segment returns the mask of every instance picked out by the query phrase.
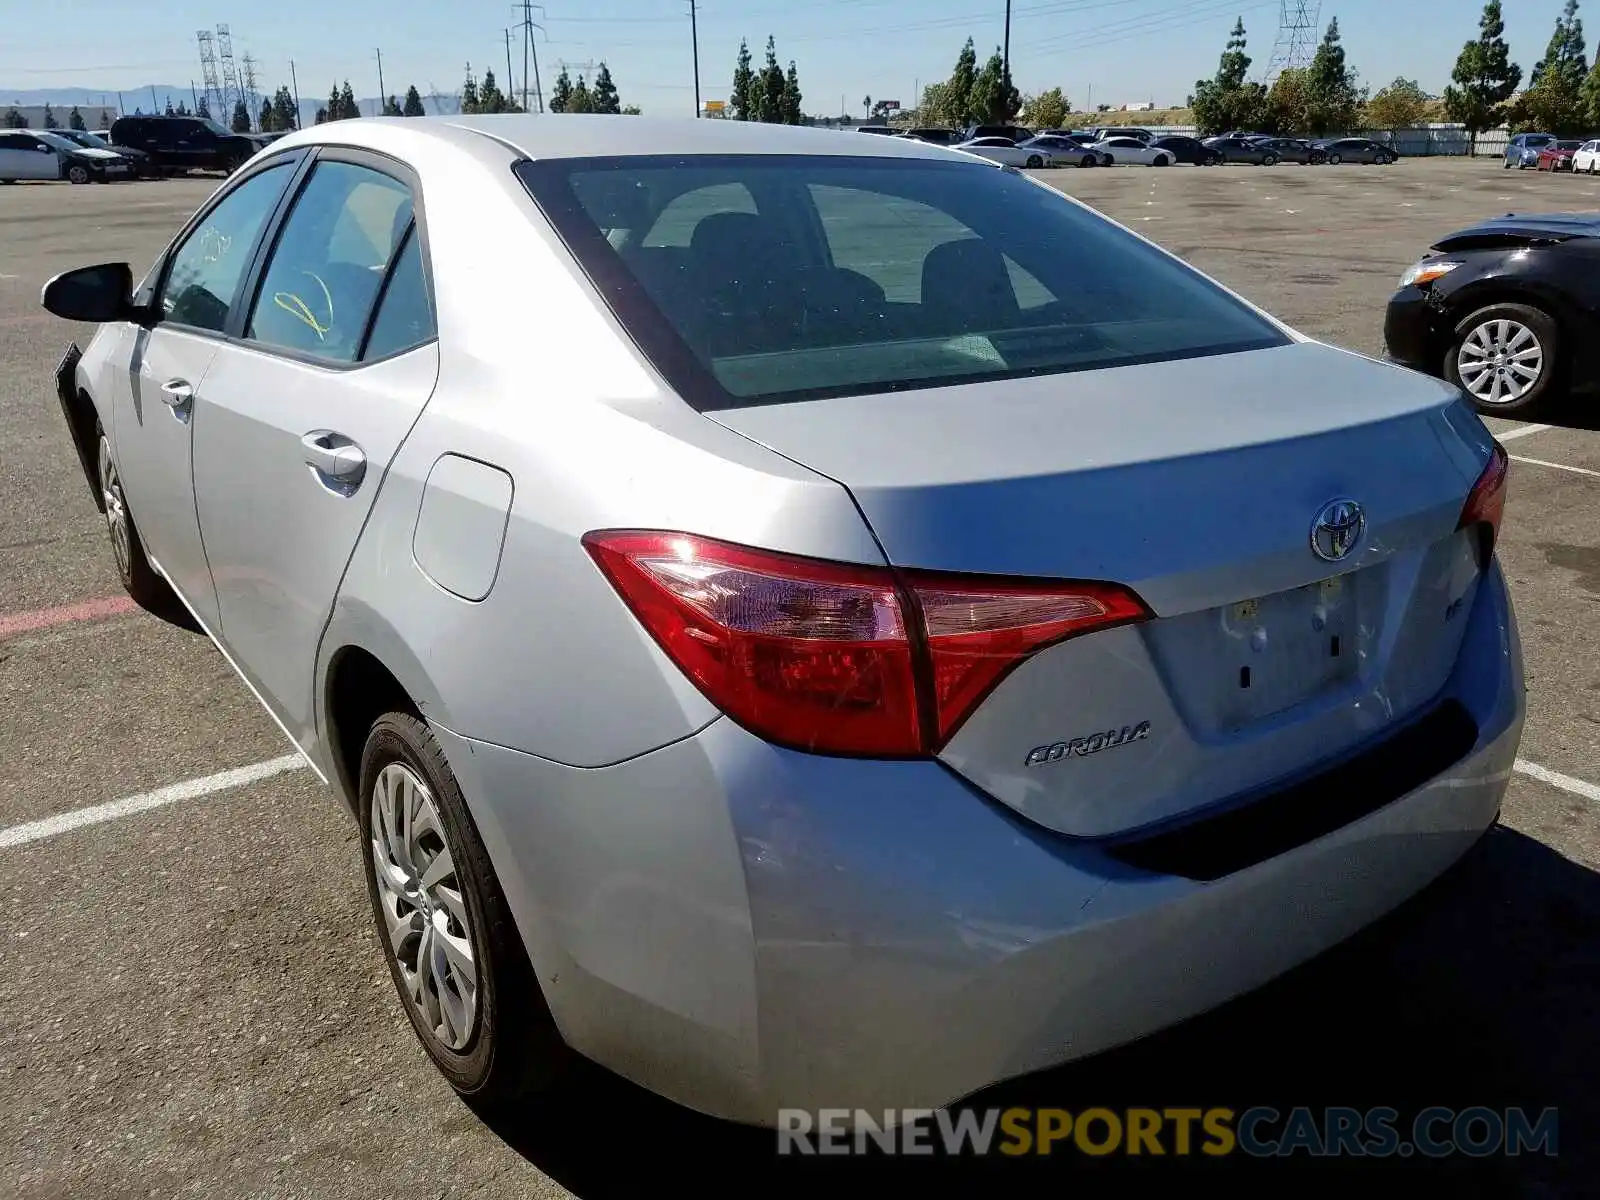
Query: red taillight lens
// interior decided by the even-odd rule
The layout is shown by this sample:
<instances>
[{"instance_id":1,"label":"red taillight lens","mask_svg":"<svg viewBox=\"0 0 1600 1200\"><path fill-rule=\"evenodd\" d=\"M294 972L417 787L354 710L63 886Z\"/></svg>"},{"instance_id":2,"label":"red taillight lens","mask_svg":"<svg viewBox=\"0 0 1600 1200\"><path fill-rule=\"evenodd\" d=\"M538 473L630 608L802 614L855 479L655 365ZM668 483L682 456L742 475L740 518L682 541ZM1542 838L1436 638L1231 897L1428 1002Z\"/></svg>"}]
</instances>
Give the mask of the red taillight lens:
<instances>
[{"instance_id":1,"label":"red taillight lens","mask_svg":"<svg viewBox=\"0 0 1600 1200\"><path fill-rule=\"evenodd\" d=\"M1458 521L1458 530L1481 524L1488 526L1487 551L1492 551L1502 519L1505 505L1509 462L1507 453L1501 443L1495 442L1491 457L1471 491Z\"/></svg>"},{"instance_id":2,"label":"red taillight lens","mask_svg":"<svg viewBox=\"0 0 1600 1200\"><path fill-rule=\"evenodd\" d=\"M1033 652L1075 634L1143 618L1147 610L1130 592L1107 584L1034 584L909 573L795 557L678 533L610 530L585 536L585 547L646 629L709 699L736 721L768 740L816 752L896 757L932 754L1009 670Z\"/></svg>"},{"instance_id":3,"label":"red taillight lens","mask_svg":"<svg viewBox=\"0 0 1600 1200\"><path fill-rule=\"evenodd\" d=\"M1142 619L1149 614L1141 602L1124 588L1100 583L1071 583L1053 589L1049 585L992 583L969 580L937 580L911 572L907 579L920 607L930 656L937 742L942 745L1010 670L1038 650L1082 632Z\"/></svg>"}]
</instances>

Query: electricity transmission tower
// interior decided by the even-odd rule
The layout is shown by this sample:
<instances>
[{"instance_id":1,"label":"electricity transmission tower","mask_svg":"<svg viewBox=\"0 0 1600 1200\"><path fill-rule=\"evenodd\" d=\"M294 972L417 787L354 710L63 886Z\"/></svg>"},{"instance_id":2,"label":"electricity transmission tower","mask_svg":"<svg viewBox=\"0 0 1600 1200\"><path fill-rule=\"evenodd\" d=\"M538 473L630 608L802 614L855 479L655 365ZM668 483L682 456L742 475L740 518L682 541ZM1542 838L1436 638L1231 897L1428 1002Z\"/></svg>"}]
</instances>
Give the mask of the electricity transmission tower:
<instances>
[{"instance_id":1,"label":"electricity transmission tower","mask_svg":"<svg viewBox=\"0 0 1600 1200\"><path fill-rule=\"evenodd\" d=\"M1280 17L1276 40L1262 80L1268 88L1284 70L1302 68L1310 64L1318 42L1320 23L1320 0L1280 0Z\"/></svg>"},{"instance_id":2,"label":"electricity transmission tower","mask_svg":"<svg viewBox=\"0 0 1600 1200\"><path fill-rule=\"evenodd\" d=\"M257 91L257 81L255 73L255 59L247 52L242 59L242 84L244 90L247 110L251 117L252 121L256 120L260 105L260 101Z\"/></svg>"},{"instance_id":3,"label":"electricity transmission tower","mask_svg":"<svg viewBox=\"0 0 1600 1200\"><path fill-rule=\"evenodd\" d=\"M221 111L223 100L222 90L219 81L214 35L212 31L203 29L196 33L202 69L202 85L208 106L216 111Z\"/></svg>"},{"instance_id":4,"label":"electricity transmission tower","mask_svg":"<svg viewBox=\"0 0 1600 1200\"><path fill-rule=\"evenodd\" d=\"M219 24L216 28L223 90L221 111L212 114L216 119L227 121L231 115L231 106L234 100L243 98L232 50L230 30L228 24Z\"/></svg>"}]
</instances>

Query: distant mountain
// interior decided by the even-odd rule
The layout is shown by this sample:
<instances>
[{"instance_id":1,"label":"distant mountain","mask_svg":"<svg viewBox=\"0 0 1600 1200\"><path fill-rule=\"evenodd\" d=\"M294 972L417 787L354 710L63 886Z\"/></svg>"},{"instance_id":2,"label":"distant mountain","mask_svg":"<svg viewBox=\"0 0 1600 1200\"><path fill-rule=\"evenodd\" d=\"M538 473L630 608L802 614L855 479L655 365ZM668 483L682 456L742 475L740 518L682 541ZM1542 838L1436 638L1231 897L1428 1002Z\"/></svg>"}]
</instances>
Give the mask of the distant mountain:
<instances>
[{"instance_id":1,"label":"distant mountain","mask_svg":"<svg viewBox=\"0 0 1600 1200\"><path fill-rule=\"evenodd\" d=\"M8 106L35 106L47 104L63 109L63 115L74 105L118 105L119 90L88 87L17 89L0 86L0 113ZM168 102L175 106L182 104L193 110L196 102L191 87L157 83L121 89L120 100L125 113L132 114L137 109L145 113L164 112ZM439 96L437 100L423 92L423 105L429 114L454 115L458 110L458 98L453 94ZM311 97L302 92L300 103L302 125L314 123L316 110L327 102L324 96ZM357 101L363 115L378 115L382 110L383 99L368 97ZM228 114L211 114L226 122L232 116ZM404 89L396 93L396 100L404 101ZM275 90L279 83L272 83L270 89Z\"/></svg>"}]
</instances>

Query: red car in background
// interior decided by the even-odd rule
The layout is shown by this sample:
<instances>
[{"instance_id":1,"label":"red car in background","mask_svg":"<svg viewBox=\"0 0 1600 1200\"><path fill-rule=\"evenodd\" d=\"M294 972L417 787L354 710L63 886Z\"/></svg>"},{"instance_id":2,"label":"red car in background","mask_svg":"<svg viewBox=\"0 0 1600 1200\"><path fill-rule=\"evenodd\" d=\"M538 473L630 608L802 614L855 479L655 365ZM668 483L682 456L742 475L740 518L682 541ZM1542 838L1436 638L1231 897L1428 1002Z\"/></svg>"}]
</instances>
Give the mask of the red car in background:
<instances>
[{"instance_id":1,"label":"red car in background","mask_svg":"<svg viewBox=\"0 0 1600 1200\"><path fill-rule=\"evenodd\" d=\"M1539 150L1535 170L1546 171L1571 171L1573 167L1573 156L1585 143L1580 140L1561 140Z\"/></svg>"}]
</instances>

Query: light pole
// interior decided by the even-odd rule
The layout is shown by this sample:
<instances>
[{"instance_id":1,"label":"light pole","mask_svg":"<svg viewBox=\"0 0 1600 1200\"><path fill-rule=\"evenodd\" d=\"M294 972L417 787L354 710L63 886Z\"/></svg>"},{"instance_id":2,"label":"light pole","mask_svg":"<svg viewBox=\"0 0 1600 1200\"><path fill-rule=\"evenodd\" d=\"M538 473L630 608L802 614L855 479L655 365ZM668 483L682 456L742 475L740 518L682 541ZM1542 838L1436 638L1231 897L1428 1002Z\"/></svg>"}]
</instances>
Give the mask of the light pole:
<instances>
[{"instance_id":1,"label":"light pole","mask_svg":"<svg viewBox=\"0 0 1600 1200\"><path fill-rule=\"evenodd\" d=\"M1009 81L1009 49L1011 18L1011 0L1006 0L1004 28L1003 59L1003 75Z\"/></svg>"},{"instance_id":2,"label":"light pole","mask_svg":"<svg viewBox=\"0 0 1600 1200\"><path fill-rule=\"evenodd\" d=\"M691 19L691 29L695 96L695 115L697 119L701 116L702 109L698 65L698 50L696 0L689 0L689 8Z\"/></svg>"}]
</instances>

